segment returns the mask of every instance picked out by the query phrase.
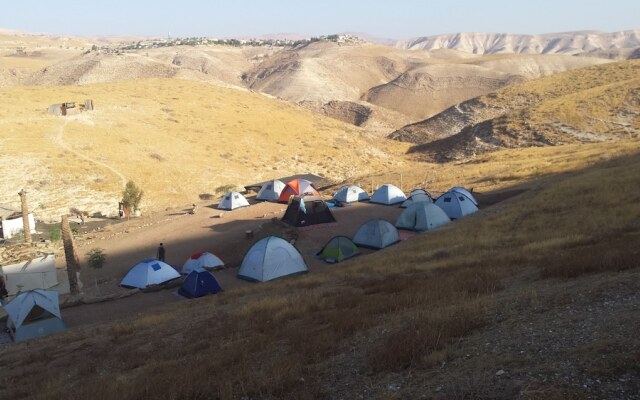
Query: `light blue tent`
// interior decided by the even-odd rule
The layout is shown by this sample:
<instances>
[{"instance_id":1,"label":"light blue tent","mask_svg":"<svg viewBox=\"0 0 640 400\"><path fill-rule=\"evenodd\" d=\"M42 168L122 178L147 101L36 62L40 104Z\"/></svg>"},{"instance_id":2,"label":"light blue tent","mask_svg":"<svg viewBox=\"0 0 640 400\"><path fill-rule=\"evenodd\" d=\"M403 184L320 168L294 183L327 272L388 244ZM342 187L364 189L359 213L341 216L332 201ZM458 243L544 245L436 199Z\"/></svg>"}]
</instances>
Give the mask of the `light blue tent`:
<instances>
[{"instance_id":1,"label":"light blue tent","mask_svg":"<svg viewBox=\"0 0 640 400\"><path fill-rule=\"evenodd\" d=\"M10 302L3 307L8 316L7 327L15 341L20 341L47 335L64 330L65 326L61 316L58 297L58 292L50 290L37 289L20 293Z\"/></svg>"},{"instance_id":2,"label":"light blue tent","mask_svg":"<svg viewBox=\"0 0 640 400\"><path fill-rule=\"evenodd\" d=\"M387 247L400 241L399 233L395 227L387 221L378 219L368 221L360 227L354 236L353 241L357 246L375 249L381 249Z\"/></svg>"},{"instance_id":3,"label":"light blue tent","mask_svg":"<svg viewBox=\"0 0 640 400\"><path fill-rule=\"evenodd\" d=\"M449 192L457 192L462 194L466 196L477 206L478 206L478 202L477 201L471 192L465 188L460 186L456 186L449 189Z\"/></svg>"},{"instance_id":4,"label":"light blue tent","mask_svg":"<svg viewBox=\"0 0 640 400\"><path fill-rule=\"evenodd\" d=\"M362 201L366 201L370 199L369 195L361 188L357 186L344 186L339 189L333 196L333 200L345 203L349 203Z\"/></svg>"},{"instance_id":5,"label":"light blue tent","mask_svg":"<svg viewBox=\"0 0 640 400\"><path fill-rule=\"evenodd\" d=\"M296 248L284 239L274 236L269 236L260 240L253 245L246 254L243 260L237 275L239 278L251 281L258 281L262 282L277 279L286 276L309 272L302 256Z\"/></svg>"},{"instance_id":6,"label":"light blue tent","mask_svg":"<svg viewBox=\"0 0 640 400\"><path fill-rule=\"evenodd\" d=\"M370 200L372 203L376 203L386 205L391 205L401 203L407 199L404 193L397 187L391 184L384 184L375 191Z\"/></svg>"},{"instance_id":7,"label":"light blue tent","mask_svg":"<svg viewBox=\"0 0 640 400\"><path fill-rule=\"evenodd\" d=\"M465 195L458 191L450 191L442 195L436 200L435 204L444 210L447 215L453 220L478 211L478 207L474 203L474 202Z\"/></svg>"},{"instance_id":8,"label":"light blue tent","mask_svg":"<svg viewBox=\"0 0 640 400\"><path fill-rule=\"evenodd\" d=\"M409 206L401 213L396 222L395 226L399 229L404 229L416 231L426 231L451 222L450 218L447 215L439 206L429 202L418 202Z\"/></svg>"},{"instance_id":9,"label":"light blue tent","mask_svg":"<svg viewBox=\"0 0 640 400\"><path fill-rule=\"evenodd\" d=\"M152 285L159 285L180 277L181 276L173 267L166 263L153 258L149 258L142 261L130 269L121 282L119 286L131 288L140 288L142 289Z\"/></svg>"}]
</instances>

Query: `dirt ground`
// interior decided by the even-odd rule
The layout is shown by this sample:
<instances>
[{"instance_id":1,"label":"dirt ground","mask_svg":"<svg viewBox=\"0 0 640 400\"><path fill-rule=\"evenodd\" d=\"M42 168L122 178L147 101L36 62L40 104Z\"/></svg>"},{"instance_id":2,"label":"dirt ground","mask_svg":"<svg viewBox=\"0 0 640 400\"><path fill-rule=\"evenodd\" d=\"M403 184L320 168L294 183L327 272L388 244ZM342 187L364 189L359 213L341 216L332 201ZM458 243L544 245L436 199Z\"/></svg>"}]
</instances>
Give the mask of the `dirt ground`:
<instances>
[{"instance_id":1,"label":"dirt ground","mask_svg":"<svg viewBox=\"0 0 640 400\"><path fill-rule=\"evenodd\" d=\"M210 251L225 261L226 269L214 272L223 289L227 290L237 287L257 284L246 282L235 277L247 249L260 238L269 234L274 234L287 237L296 236L295 245L304 257L311 273L337 267L313 257L331 237L338 235L353 236L361 224L371 219L378 218L394 223L403 208L365 203L331 209L337 222L305 230L290 228L271 219L281 219L287 204L262 202L256 203L250 199L252 206L232 211L216 210L216 204L209 201L199 203L195 214L188 214L189 208L169 210L116 224L85 234L77 243L77 251L83 267L79 276L84 285L83 291L87 297L96 297L111 294L126 294L129 290L118 287L119 283L129 269L142 259L155 257L158 244L162 241L166 250L166 261L179 269L192 254L202 251ZM125 318L171 302L188 301L177 294L177 287L147 293L141 293L115 300L64 308L62 314L65 323L70 327ZM86 267L85 253L96 247L102 248L107 255L106 265L97 272ZM254 239L248 239L245 235L248 230L254 231ZM64 267L64 256L58 258L59 267ZM413 234L403 232L401 236L405 240ZM374 251L363 249L361 253L366 254ZM97 276L99 292L94 285Z\"/></svg>"}]
</instances>

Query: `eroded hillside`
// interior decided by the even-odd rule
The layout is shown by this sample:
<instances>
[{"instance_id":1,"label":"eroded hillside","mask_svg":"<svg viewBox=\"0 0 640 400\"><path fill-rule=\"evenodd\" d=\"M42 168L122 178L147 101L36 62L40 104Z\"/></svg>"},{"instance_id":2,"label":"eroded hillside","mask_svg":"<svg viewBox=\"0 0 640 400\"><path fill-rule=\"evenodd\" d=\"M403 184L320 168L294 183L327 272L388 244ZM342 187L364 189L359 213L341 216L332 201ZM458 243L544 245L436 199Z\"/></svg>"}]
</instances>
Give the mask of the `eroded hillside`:
<instances>
[{"instance_id":1,"label":"eroded hillside","mask_svg":"<svg viewBox=\"0 0 640 400\"><path fill-rule=\"evenodd\" d=\"M640 63L635 61L626 61L613 64L590 67L548 77L513 86L454 106L430 119L408 126L391 134L391 138L419 143L412 151L425 153L439 160L444 160L463 157L504 147L555 145L576 142L614 140L637 136L640 125L637 95L639 79Z\"/></svg>"}]
</instances>

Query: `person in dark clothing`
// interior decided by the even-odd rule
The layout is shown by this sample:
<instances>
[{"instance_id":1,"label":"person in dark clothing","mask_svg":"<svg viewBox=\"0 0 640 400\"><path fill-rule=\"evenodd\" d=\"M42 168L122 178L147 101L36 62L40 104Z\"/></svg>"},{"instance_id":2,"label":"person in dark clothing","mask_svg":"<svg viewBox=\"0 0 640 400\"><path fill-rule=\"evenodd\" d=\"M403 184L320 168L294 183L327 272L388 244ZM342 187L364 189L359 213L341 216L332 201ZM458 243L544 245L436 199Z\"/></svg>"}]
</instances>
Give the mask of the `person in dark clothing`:
<instances>
[{"instance_id":1,"label":"person in dark clothing","mask_svg":"<svg viewBox=\"0 0 640 400\"><path fill-rule=\"evenodd\" d=\"M0 301L2 301L7 297L8 293L7 289L5 284L4 277L0 275Z\"/></svg>"},{"instance_id":2,"label":"person in dark clothing","mask_svg":"<svg viewBox=\"0 0 640 400\"><path fill-rule=\"evenodd\" d=\"M157 259L164 262L165 260L165 248L163 247L163 243L160 243L160 244L157 250Z\"/></svg>"}]
</instances>

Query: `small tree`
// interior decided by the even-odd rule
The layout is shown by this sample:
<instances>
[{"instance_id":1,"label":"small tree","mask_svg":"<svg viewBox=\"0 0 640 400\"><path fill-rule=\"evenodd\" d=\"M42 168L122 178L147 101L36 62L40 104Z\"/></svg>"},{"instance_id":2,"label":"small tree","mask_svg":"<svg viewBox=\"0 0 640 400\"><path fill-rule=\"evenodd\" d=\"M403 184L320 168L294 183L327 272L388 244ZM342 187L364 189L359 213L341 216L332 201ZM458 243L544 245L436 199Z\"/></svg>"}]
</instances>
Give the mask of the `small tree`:
<instances>
[{"instance_id":1,"label":"small tree","mask_svg":"<svg viewBox=\"0 0 640 400\"><path fill-rule=\"evenodd\" d=\"M215 188L216 195L217 194L224 194L236 188L234 184L225 184L227 185L222 185Z\"/></svg>"},{"instance_id":2,"label":"small tree","mask_svg":"<svg viewBox=\"0 0 640 400\"><path fill-rule=\"evenodd\" d=\"M98 287L98 282L97 278L98 272L104 265L106 261L106 255L103 249L97 248L93 248L86 254L87 258L87 262L90 267L95 270L94 280L97 292L100 294L100 291Z\"/></svg>"},{"instance_id":3,"label":"small tree","mask_svg":"<svg viewBox=\"0 0 640 400\"><path fill-rule=\"evenodd\" d=\"M144 193L139 187L137 187L133 181L128 181L124 190L123 195L122 202L126 208L130 210L130 212L135 212L138 208Z\"/></svg>"}]
</instances>

